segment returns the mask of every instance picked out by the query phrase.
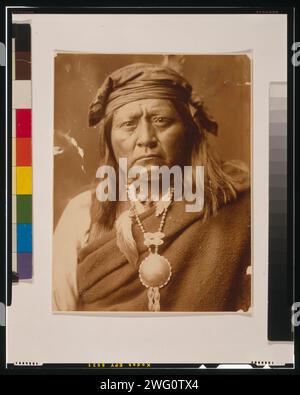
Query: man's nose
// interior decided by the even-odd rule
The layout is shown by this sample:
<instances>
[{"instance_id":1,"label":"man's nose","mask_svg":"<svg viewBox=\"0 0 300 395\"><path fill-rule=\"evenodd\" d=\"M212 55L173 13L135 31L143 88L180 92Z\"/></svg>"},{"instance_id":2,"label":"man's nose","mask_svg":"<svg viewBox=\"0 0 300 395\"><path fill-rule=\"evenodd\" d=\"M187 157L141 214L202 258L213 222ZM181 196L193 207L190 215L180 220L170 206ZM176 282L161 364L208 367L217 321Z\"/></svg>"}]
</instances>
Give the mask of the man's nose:
<instances>
[{"instance_id":1,"label":"man's nose","mask_svg":"<svg viewBox=\"0 0 300 395\"><path fill-rule=\"evenodd\" d=\"M155 148L157 145L157 140L155 131L153 127L149 121L145 119L141 119L138 127L137 144L140 147Z\"/></svg>"}]
</instances>

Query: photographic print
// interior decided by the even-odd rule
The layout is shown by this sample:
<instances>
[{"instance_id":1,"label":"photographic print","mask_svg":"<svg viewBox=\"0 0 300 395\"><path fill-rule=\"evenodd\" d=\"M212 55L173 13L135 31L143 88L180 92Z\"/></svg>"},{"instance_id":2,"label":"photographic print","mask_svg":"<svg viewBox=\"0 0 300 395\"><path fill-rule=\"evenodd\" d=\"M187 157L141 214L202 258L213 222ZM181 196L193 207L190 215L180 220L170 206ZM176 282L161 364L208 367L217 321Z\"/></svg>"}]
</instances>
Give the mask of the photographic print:
<instances>
[{"instance_id":1,"label":"photographic print","mask_svg":"<svg viewBox=\"0 0 300 395\"><path fill-rule=\"evenodd\" d=\"M52 311L103 312L230 312L249 313L251 305L251 77L251 58L248 53L228 54L95 54L56 52L54 62L54 116L53 149L54 157L52 293Z\"/></svg>"}]
</instances>

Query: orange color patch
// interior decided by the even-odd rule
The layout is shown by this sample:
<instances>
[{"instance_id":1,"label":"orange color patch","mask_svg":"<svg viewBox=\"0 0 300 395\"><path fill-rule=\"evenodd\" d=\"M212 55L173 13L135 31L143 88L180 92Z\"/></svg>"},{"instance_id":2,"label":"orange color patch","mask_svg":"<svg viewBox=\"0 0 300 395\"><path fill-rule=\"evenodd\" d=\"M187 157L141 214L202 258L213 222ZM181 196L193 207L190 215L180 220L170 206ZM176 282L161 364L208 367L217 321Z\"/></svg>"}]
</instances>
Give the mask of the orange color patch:
<instances>
[{"instance_id":1,"label":"orange color patch","mask_svg":"<svg viewBox=\"0 0 300 395\"><path fill-rule=\"evenodd\" d=\"M31 144L31 138L17 138L16 141L16 165L19 166L31 166L32 162L32 157L31 153L32 149Z\"/></svg>"}]
</instances>

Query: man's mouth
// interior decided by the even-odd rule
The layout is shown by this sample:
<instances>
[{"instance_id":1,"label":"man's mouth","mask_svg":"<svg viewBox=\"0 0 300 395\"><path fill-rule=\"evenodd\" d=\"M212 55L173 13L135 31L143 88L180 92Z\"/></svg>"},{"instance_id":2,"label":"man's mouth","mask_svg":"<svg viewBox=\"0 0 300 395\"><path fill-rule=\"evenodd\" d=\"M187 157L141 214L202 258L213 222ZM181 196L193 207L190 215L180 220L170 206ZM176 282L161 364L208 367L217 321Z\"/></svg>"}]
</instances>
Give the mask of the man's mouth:
<instances>
[{"instance_id":1,"label":"man's mouth","mask_svg":"<svg viewBox=\"0 0 300 395\"><path fill-rule=\"evenodd\" d=\"M154 159L163 159L161 155L155 154L148 154L150 155L145 155L138 158L133 162L135 163L141 161L146 161Z\"/></svg>"}]
</instances>

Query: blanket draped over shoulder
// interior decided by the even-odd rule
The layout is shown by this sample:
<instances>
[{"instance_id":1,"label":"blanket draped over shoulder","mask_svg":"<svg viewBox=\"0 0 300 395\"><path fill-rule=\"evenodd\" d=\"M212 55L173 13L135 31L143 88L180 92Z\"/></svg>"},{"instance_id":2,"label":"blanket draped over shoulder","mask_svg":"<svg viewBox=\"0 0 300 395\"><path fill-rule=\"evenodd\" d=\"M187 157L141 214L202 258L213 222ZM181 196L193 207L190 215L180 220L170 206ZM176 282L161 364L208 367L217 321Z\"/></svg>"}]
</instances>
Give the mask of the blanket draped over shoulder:
<instances>
[{"instance_id":1,"label":"blanket draped over shoulder","mask_svg":"<svg viewBox=\"0 0 300 395\"><path fill-rule=\"evenodd\" d=\"M172 276L168 284L160 289L160 310L182 312L192 311L206 312L247 311L251 304L251 276L247 268L251 265L250 191L240 194L238 199L220 208L216 216L210 217L203 222L200 213L186 213L184 202L173 202L169 209L164 227L165 241L159 248L158 252L169 260L172 267ZM134 221L132 229L139 253L139 261L137 266L128 262L117 247L115 230L110 231L101 238L90 243L80 251L78 260L77 281L80 295L77 310L82 311L148 311L147 289L141 284L138 274L138 265L149 253L143 242L143 233ZM156 232L162 219L155 216L155 208L151 208L139 216L147 232Z\"/></svg>"}]
</instances>

